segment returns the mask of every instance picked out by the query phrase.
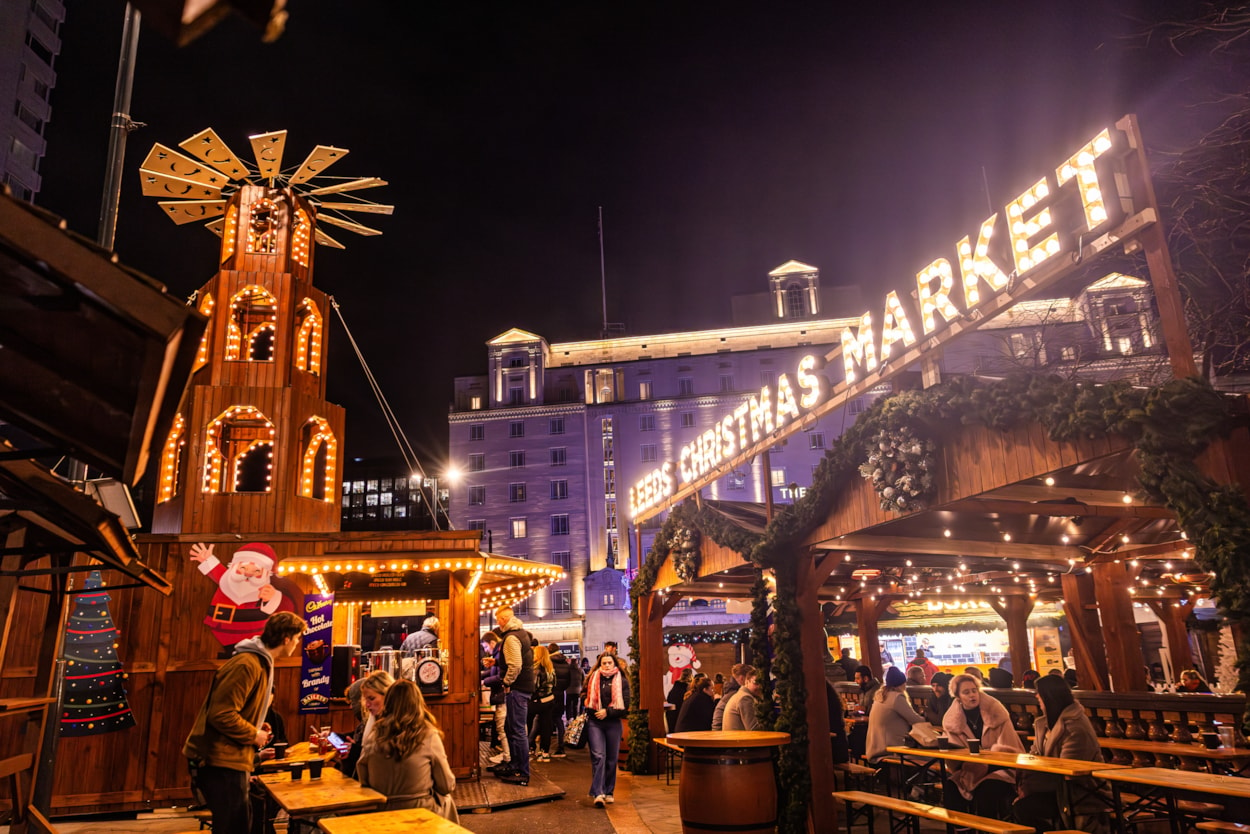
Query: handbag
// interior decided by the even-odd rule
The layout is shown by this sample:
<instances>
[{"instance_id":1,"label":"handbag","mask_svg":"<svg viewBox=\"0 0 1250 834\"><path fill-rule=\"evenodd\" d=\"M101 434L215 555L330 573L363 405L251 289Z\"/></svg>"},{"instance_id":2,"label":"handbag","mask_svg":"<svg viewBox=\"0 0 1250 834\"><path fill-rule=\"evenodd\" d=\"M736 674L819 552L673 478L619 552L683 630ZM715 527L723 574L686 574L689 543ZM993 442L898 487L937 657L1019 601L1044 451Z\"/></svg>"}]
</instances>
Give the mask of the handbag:
<instances>
[{"instance_id":1,"label":"handbag","mask_svg":"<svg viewBox=\"0 0 1250 834\"><path fill-rule=\"evenodd\" d=\"M571 720L566 727L564 735L565 746L575 749L580 749L584 747L588 739L585 732L587 719L586 713L581 713Z\"/></svg>"}]
</instances>

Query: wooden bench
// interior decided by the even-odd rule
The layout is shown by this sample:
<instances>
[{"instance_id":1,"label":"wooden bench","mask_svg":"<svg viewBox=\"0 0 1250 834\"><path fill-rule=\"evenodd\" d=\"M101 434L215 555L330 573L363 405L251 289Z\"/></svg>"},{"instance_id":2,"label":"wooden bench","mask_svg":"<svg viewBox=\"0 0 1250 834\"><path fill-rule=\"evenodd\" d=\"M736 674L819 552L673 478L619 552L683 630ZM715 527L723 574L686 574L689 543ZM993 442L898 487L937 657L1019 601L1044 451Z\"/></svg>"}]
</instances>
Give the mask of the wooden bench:
<instances>
[{"instance_id":1,"label":"wooden bench","mask_svg":"<svg viewBox=\"0 0 1250 834\"><path fill-rule=\"evenodd\" d=\"M869 831L873 831L873 808L880 808L888 813L890 834L901 834L918 830L917 820L926 819L945 824L948 834L952 834L957 827L994 834L1034 834L1035 828L961 812L951 811L946 808L862 791L834 791L833 797L847 802L847 830L850 834L854 819L866 812L866 820ZM854 809L855 802L863 806L858 814Z\"/></svg>"},{"instance_id":2,"label":"wooden bench","mask_svg":"<svg viewBox=\"0 0 1250 834\"><path fill-rule=\"evenodd\" d=\"M834 764L834 771L835 789L846 790L851 790L855 789L864 790L870 789L875 782L880 772L878 769L850 762ZM842 785L840 789L836 785L841 774Z\"/></svg>"},{"instance_id":3,"label":"wooden bench","mask_svg":"<svg viewBox=\"0 0 1250 834\"><path fill-rule=\"evenodd\" d=\"M1202 821L1197 823L1195 827L1200 831L1211 832L1215 834L1250 834L1250 824L1235 823L1222 821Z\"/></svg>"},{"instance_id":4,"label":"wooden bench","mask_svg":"<svg viewBox=\"0 0 1250 834\"><path fill-rule=\"evenodd\" d=\"M664 758L664 766L666 785L670 784L676 773L679 777L679 768L683 757L684 751L682 747L669 741L665 738L654 739L657 746L662 750ZM659 778L658 771L655 777Z\"/></svg>"}]
</instances>

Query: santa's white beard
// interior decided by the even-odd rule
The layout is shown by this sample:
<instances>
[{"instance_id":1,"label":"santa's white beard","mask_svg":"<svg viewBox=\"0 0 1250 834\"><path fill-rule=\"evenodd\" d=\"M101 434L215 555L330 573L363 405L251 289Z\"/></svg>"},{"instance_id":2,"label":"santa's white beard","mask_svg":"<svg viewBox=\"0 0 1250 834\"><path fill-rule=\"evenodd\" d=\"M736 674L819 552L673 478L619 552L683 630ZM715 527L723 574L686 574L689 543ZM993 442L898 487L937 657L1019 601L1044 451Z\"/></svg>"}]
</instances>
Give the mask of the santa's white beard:
<instances>
[{"instance_id":1,"label":"santa's white beard","mask_svg":"<svg viewBox=\"0 0 1250 834\"><path fill-rule=\"evenodd\" d=\"M270 582L268 573L258 577L247 577L232 569L228 569L222 576L219 585L221 591L236 604L256 603L259 599L259 589Z\"/></svg>"}]
</instances>

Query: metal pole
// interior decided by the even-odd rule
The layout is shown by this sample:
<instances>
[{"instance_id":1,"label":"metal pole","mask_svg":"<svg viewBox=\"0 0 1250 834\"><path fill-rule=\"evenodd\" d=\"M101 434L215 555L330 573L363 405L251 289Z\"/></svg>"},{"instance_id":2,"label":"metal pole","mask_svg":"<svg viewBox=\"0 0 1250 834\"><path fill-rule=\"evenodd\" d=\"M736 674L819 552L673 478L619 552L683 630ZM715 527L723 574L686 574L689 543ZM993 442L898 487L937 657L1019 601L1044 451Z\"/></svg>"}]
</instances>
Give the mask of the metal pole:
<instances>
[{"instance_id":1,"label":"metal pole","mask_svg":"<svg viewBox=\"0 0 1250 834\"><path fill-rule=\"evenodd\" d=\"M121 47L115 89L114 110L110 124L109 150L104 193L102 199L97 242L104 249L113 250L127 135L134 125L130 118L131 97L141 17L140 12L128 3L126 7Z\"/></svg>"}]
</instances>

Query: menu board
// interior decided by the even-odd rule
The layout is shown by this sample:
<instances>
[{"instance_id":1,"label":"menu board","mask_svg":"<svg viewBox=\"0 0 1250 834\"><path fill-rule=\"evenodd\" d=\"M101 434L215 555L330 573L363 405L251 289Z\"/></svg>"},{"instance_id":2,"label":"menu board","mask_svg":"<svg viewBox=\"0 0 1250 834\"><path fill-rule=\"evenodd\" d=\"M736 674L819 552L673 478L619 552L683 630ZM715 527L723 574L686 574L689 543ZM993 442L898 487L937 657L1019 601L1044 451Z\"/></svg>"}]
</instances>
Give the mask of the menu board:
<instances>
[{"instance_id":1,"label":"menu board","mask_svg":"<svg viewBox=\"0 0 1250 834\"><path fill-rule=\"evenodd\" d=\"M331 696L331 659L334 595L309 594L304 596L304 617L309 626L303 638L301 685L299 703L300 714L328 712Z\"/></svg>"},{"instance_id":2,"label":"menu board","mask_svg":"<svg viewBox=\"0 0 1250 834\"><path fill-rule=\"evenodd\" d=\"M450 575L444 571L433 575L420 571L403 571L353 572L345 574L335 589L335 596L340 600L392 600L415 599L438 600L448 599L450 590Z\"/></svg>"}]
</instances>

